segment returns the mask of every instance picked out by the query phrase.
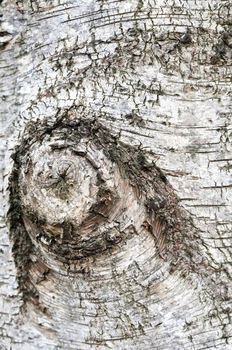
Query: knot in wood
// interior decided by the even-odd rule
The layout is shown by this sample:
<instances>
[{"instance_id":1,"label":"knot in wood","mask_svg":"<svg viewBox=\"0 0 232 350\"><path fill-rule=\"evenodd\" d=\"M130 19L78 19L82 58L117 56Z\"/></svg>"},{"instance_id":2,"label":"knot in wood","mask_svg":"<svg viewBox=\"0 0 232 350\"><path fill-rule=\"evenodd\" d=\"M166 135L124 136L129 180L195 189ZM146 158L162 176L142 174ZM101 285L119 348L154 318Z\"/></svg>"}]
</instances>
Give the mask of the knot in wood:
<instances>
[{"instance_id":1,"label":"knot in wood","mask_svg":"<svg viewBox=\"0 0 232 350\"><path fill-rule=\"evenodd\" d=\"M147 163L146 155L142 150L123 143L95 120L68 121L65 116L53 124L46 121L27 125L20 144L12 156L14 160L14 166L9 183L10 199L10 209L8 215L10 226L10 234L13 241L14 256L18 270L20 285L25 285L26 274L21 277L21 269L28 270L31 263L31 254L51 269L60 272L76 272L76 266L91 262L89 258L98 256L101 261L103 255L110 257L127 249L137 243L137 237L148 237L156 242L156 253L160 254L167 245L163 244L167 237L166 232L172 233L176 228L176 199L166 179L160 169L153 163Z\"/></svg>"},{"instance_id":2,"label":"knot in wood","mask_svg":"<svg viewBox=\"0 0 232 350\"><path fill-rule=\"evenodd\" d=\"M141 211L138 203L136 194L129 181L123 177L118 164L110 159L103 148L99 146L99 138L93 139L89 133L88 128L83 127L76 129L72 127L64 126L48 133L44 132L42 138L35 134L25 152L20 155L21 159L18 180L22 218L25 228L29 235L32 242L41 252L45 256L49 254L64 262L68 262L81 259L107 250L120 242L128 236L132 224L136 212ZM112 140L108 142L113 147Z\"/></svg>"}]
</instances>

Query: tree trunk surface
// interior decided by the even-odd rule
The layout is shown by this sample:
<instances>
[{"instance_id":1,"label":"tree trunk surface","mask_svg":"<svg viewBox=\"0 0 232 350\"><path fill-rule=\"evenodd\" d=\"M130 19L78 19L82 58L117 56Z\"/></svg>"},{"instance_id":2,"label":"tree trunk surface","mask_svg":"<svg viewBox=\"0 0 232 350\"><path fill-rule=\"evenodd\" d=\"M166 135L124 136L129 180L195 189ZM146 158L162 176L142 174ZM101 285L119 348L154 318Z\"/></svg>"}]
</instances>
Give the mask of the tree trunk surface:
<instances>
[{"instance_id":1,"label":"tree trunk surface","mask_svg":"<svg viewBox=\"0 0 232 350\"><path fill-rule=\"evenodd\" d=\"M231 240L232 224L231 68L232 58L232 1L206 0L84 0L15 1L3 0L0 4L0 43L1 179L0 290L0 350L58 350L121 349L198 350L209 349L228 350L232 348L232 244Z\"/></svg>"}]
</instances>

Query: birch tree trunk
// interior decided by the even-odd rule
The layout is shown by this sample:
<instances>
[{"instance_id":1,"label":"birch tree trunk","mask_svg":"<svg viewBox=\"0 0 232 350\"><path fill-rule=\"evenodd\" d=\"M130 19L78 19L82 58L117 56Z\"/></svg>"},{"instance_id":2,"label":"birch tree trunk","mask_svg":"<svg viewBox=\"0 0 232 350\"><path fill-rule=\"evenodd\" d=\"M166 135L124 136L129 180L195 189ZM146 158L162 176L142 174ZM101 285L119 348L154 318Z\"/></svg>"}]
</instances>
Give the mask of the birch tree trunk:
<instances>
[{"instance_id":1,"label":"birch tree trunk","mask_svg":"<svg viewBox=\"0 0 232 350\"><path fill-rule=\"evenodd\" d=\"M195 350L214 349L228 350L232 348L231 299L232 246L231 241L232 216L231 203L231 105L232 9L230 0L111 0L51 0L47 1L3 0L0 4L1 13L0 34L1 186L2 200L0 246L0 350L25 350L152 349L167 350L191 349Z\"/></svg>"}]
</instances>

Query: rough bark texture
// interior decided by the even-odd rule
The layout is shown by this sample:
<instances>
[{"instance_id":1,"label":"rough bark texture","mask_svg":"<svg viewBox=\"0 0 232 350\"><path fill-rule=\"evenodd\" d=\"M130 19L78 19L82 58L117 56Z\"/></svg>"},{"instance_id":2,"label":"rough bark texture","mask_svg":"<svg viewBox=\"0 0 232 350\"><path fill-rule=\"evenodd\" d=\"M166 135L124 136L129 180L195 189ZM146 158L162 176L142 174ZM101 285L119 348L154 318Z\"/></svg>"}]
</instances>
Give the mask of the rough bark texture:
<instances>
[{"instance_id":1,"label":"rough bark texture","mask_svg":"<svg viewBox=\"0 0 232 350\"><path fill-rule=\"evenodd\" d=\"M0 247L0 350L22 350L155 349L191 349L195 350L212 349L230 350L232 345L231 306L232 284L231 279L232 265L231 232L232 227L231 198L231 103L232 11L230 1L157 0L105 1L101 0L19 1L1 1L0 46L1 144L1 193L2 199Z\"/></svg>"}]
</instances>

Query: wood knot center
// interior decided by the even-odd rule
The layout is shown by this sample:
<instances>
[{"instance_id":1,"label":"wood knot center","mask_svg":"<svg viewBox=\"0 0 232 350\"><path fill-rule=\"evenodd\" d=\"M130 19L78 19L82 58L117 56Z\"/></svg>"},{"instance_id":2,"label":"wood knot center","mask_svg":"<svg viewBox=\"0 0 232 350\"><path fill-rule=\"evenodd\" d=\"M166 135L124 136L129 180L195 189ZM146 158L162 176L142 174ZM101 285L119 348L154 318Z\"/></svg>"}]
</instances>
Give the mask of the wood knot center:
<instances>
[{"instance_id":1,"label":"wood knot center","mask_svg":"<svg viewBox=\"0 0 232 350\"><path fill-rule=\"evenodd\" d=\"M71 192L75 183L77 184L76 175L77 170L74 162L69 159L58 159L53 162L50 160L46 163L41 164L41 171L39 171L37 175L38 177L38 184L40 188L44 188L51 189L60 199L64 200L68 198L71 194Z\"/></svg>"}]
</instances>

